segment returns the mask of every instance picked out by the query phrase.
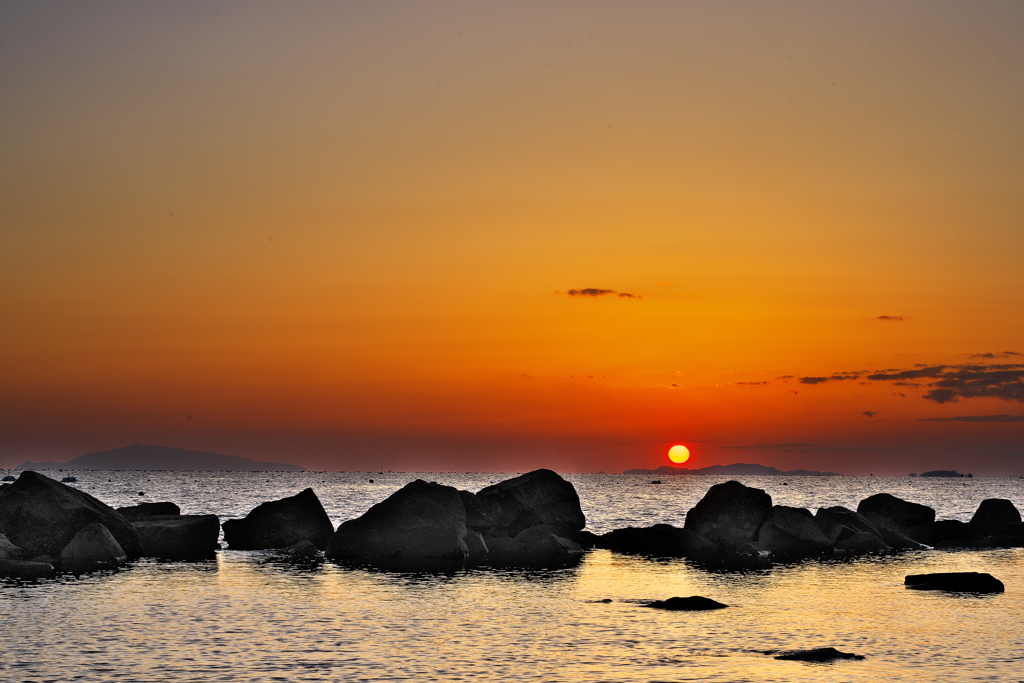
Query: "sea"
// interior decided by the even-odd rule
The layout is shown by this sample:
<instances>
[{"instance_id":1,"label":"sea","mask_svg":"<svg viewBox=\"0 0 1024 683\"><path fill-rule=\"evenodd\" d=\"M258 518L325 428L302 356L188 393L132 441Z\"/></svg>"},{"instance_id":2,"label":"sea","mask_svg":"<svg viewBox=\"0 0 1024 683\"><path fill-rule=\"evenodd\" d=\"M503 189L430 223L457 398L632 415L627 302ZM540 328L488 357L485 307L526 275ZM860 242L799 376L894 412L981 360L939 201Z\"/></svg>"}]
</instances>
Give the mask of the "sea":
<instances>
[{"instance_id":1,"label":"sea","mask_svg":"<svg viewBox=\"0 0 1024 683\"><path fill-rule=\"evenodd\" d=\"M842 561L812 561L747 571L710 571L682 559L660 560L593 550L574 568L541 571L477 569L451 574L406 574L343 567L328 561L298 563L272 551L226 550L207 562L137 561L117 570L34 582L0 579L0 681L122 681L164 683L183 681L543 681L547 682L806 681L1024 681L1024 549L930 550ZM1024 511L1024 478L753 477L661 476L658 485L652 475L564 474L576 486L591 532L662 523L678 525L711 485L732 478L770 493L775 503L811 509L839 504L853 509L868 495L885 492L935 508L939 519L968 520L984 498L1007 498ZM515 475L484 473L202 472L77 471L50 475L74 474L76 487L115 507L169 499L187 514L214 513L224 520L243 516L260 503L314 489L335 525L355 517L417 477L473 491ZM987 571L1005 583L1005 593L981 596L909 590L903 586L906 574L949 571ZM661 611L645 607L651 600L702 595L729 605L727 609L693 613ZM830 646L865 658L822 663L776 660L769 652Z\"/></svg>"}]
</instances>

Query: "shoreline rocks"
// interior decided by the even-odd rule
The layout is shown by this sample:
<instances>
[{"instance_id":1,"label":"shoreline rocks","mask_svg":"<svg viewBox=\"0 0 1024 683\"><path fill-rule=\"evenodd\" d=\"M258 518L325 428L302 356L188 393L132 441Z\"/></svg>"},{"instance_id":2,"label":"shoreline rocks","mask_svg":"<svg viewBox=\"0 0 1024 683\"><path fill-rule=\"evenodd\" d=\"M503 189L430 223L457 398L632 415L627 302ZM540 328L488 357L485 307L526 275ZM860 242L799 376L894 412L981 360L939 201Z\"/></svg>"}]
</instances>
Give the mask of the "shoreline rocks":
<instances>
[{"instance_id":1,"label":"shoreline rocks","mask_svg":"<svg viewBox=\"0 0 1024 683\"><path fill-rule=\"evenodd\" d=\"M319 499L311 488L306 488L298 494L274 501L264 502L252 510L243 518L223 521L224 537L230 549L251 550L272 549L290 546L302 540L309 540L320 549L324 549L334 532L334 528Z\"/></svg>"}]
</instances>

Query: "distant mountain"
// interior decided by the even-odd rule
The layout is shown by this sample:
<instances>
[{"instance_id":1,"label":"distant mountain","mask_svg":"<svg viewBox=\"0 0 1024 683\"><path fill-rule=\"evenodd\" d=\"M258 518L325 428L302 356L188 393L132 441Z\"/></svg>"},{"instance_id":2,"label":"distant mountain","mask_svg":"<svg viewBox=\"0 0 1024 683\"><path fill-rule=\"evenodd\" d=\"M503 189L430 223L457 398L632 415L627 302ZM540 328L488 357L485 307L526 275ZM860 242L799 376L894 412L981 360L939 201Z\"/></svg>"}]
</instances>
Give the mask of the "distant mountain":
<instances>
[{"instance_id":1,"label":"distant mountain","mask_svg":"<svg viewBox=\"0 0 1024 683\"><path fill-rule=\"evenodd\" d=\"M626 470L623 474L662 475L729 475L762 476L842 476L838 473L802 470L782 471L773 467L756 464L737 463L729 465L715 465L697 469L680 468L669 466L662 466L656 469L636 469Z\"/></svg>"},{"instance_id":2,"label":"distant mountain","mask_svg":"<svg viewBox=\"0 0 1024 683\"><path fill-rule=\"evenodd\" d=\"M259 462L243 457L188 450L164 446L137 444L120 448L83 455L62 463L49 461L39 463L28 461L15 469L37 470L46 469L85 470L197 470L220 471L305 471L302 466L271 462Z\"/></svg>"},{"instance_id":3,"label":"distant mountain","mask_svg":"<svg viewBox=\"0 0 1024 683\"><path fill-rule=\"evenodd\" d=\"M953 470L937 470L935 471L931 471L920 474L921 477L953 477L957 478L962 477L973 477L969 474L965 475Z\"/></svg>"}]
</instances>

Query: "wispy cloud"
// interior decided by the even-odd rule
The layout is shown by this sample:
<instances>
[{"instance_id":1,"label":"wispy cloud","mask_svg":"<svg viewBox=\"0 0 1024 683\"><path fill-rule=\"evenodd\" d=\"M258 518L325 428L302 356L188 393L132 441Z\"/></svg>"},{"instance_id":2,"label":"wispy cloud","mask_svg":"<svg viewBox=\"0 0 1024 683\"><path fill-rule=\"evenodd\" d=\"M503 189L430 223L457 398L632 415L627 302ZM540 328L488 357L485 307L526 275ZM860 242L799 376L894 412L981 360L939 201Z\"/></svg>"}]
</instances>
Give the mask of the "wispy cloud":
<instances>
[{"instance_id":1,"label":"wispy cloud","mask_svg":"<svg viewBox=\"0 0 1024 683\"><path fill-rule=\"evenodd\" d=\"M621 292L611 289L588 287L589 288L573 289L568 290L567 295L575 297L590 297L594 298L613 295L619 298L638 299L642 299L641 295L628 292Z\"/></svg>"},{"instance_id":2,"label":"wispy cloud","mask_svg":"<svg viewBox=\"0 0 1024 683\"><path fill-rule=\"evenodd\" d=\"M877 412L871 411L863 411L862 414L870 418L871 418L878 414Z\"/></svg>"},{"instance_id":3,"label":"wispy cloud","mask_svg":"<svg viewBox=\"0 0 1024 683\"><path fill-rule=\"evenodd\" d=\"M948 417L920 418L920 421L939 422L964 422L979 423L1000 422L1004 423L1015 422L1024 422L1024 415L1008 415L1003 414L999 415L960 416Z\"/></svg>"},{"instance_id":4,"label":"wispy cloud","mask_svg":"<svg viewBox=\"0 0 1024 683\"><path fill-rule=\"evenodd\" d=\"M897 322L902 322L910 319L908 316L898 315L883 315L875 317L875 319L880 321Z\"/></svg>"},{"instance_id":5,"label":"wispy cloud","mask_svg":"<svg viewBox=\"0 0 1024 683\"><path fill-rule=\"evenodd\" d=\"M795 450L811 448L819 448L822 444L800 443L790 443L788 444L767 444L749 445L723 446L722 449L745 450Z\"/></svg>"},{"instance_id":6,"label":"wispy cloud","mask_svg":"<svg viewBox=\"0 0 1024 683\"><path fill-rule=\"evenodd\" d=\"M1022 353L1011 351L1004 351L1002 352L996 352L974 353L968 354L968 358L979 359L991 359L1006 358L1024 355Z\"/></svg>"}]
</instances>

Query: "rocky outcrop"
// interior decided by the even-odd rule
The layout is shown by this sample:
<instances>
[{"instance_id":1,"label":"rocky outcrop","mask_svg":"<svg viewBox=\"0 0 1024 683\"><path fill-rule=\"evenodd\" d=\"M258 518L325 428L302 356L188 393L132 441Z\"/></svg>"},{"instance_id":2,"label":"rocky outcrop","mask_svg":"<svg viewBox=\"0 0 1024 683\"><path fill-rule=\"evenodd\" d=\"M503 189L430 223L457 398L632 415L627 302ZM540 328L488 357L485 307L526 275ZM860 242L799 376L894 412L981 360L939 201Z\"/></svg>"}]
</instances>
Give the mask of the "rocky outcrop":
<instances>
[{"instance_id":1,"label":"rocky outcrop","mask_svg":"<svg viewBox=\"0 0 1024 683\"><path fill-rule=\"evenodd\" d=\"M453 487L417 480L408 484L357 518L342 523L326 545L326 556L330 559L346 563L375 566L387 569L418 571L444 571L463 568L470 557L467 543L466 512L460 492Z\"/></svg>"},{"instance_id":2,"label":"rocky outcrop","mask_svg":"<svg viewBox=\"0 0 1024 683\"><path fill-rule=\"evenodd\" d=\"M688 557L703 556L714 552L715 546L709 541L691 531L666 524L657 524L650 527L637 528L631 527L610 531L598 537L594 546L622 553L644 555L652 557Z\"/></svg>"},{"instance_id":3,"label":"rocky outcrop","mask_svg":"<svg viewBox=\"0 0 1024 683\"><path fill-rule=\"evenodd\" d=\"M0 490L0 527L13 544L23 549L27 557L42 555L59 556L80 530L92 523L102 524L115 539L129 559L140 556L141 546L137 531L128 520L112 508L86 493L32 471L21 472L17 481Z\"/></svg>"},{"instance_id":4,"label":"rocky outcrop","mask_svg":"<svg viewBox=\"0 0 1024 683\"><path fill-rule=\"evenodd\" d=\"M1004 584L990 574L978 572L955 572L953 573L937 573L910 575L905 576L905 584L907 588L922 590L936 590L952 592L986 593L1000 593L1005 591Z\"/></svg>"},{"instance_id":5,"label":"rocky outcrop","mask_svg":"<svg viewBox=\"0 0 1024 683\"><path fill-rule=\"evenodd\" d=\"M324 549L334 532L333 525L315 493L308 487L295 496L263 503L252 510L243 518L223 521L224 537L230 549L252 550L282 548L292 545L303 539L310 541L319 548Z\"/></svg>"},{"instance_id":6,"label":"rocky outcrop","mask_svg":"<svg viewBox=\"0 0 1024 683\"><path fill-rule=\"evenodd\" d=\"M139 519L156 516L176 516L181 514L179 506L172 502L152 502L139 504L134 506L120 507L115 510L121 514L130 521L133 522Z\"/></svg>"},{"instance_id":7,"label":"rocky outcrop","mask_svg":"<svg viewBox=\"0 0 1024 683\"><path fill-rule=\"evenodd\" d=\"M722 609L729 606L712 599L701 596L690 596L688 597L673 597L663 601L658 600L647 604L646 607L674 611L702 611Z\"/></svg>"},{"instance_id":8,"label":"rocky outcrop","mask_svg":"<svg viewBox=\"0 0 1024 683\"><path fill-rule=\"evenodd\" d=\"M757 545L769 551L773 559L792 560L823 556L832 552L833 542L821 531L810 511L804 508L798 508L776 505L771 510L770 514L760 527L757 539Z\"/></svg>"},{"instance_id":9,"label":"rocky outcrop","mask_svg":"<svg viewBox=\"0 0 1024 683\"><path fill-rule=\"evenodd\" d=\"M738 551L756 540L760 527L772 512L772 497L763 490L749 487L733 480L712 486L701 500L687 514L683 528L707 539L724 551Z\"/></svg>"},{"instance_id":10,"label":"rocky outcrop","mask_svg":"<svg viewBox=\"0 0 1024 683\"><path fill-rule=\"evenodd\" d=\"M1022 527L1020 513L1011 501L1006 499L987 499L982 501L977 510L968 524L970 536L975 539L988 539L992 541L999 540L1003 543L991 543L995 545L1010 545L1015 546L1024 544L1024 527Z\"/></svg>"},{"instance_id":11,"label":"rocky outcrop","mask_svg":"<svg viewBox=\"0 0 1024 683\"><path fill-rule=\"evenodd\" d=\"M883 539L880 530L864 516L841 506L834 506L829 508L820 508L815 515L815 521L821 531L830 539L837 554L850 555L877 554L888 552L892 549Z\"/></svg>"},{"instance_id":12,"label":"rocky outcrop","mask_svg":"<svg viewBox=\"0 0 1024 683\"><path fill-rule=\"evenodd\" d=\"M24 550L10 542L6 535L0 532L0 559L24 559Z\"/></svg>"},{"instance_id":13,"label":"rocky outcrop","mask_svg":"<svg viewBox=\"0 0 1024 683\"><path fill-rule=\"evenodd\" d=\"M61 570L76 573L80 573L113 567L126 561L128 556L106 526L98 522L92 522L81 528L64 548L60 555Z\"/></svg>"},{"instance_id":14,"label":"rocky outcrop","mask_svg":"<svg viewBox=\"0 0 1024 683\"><path fill-rule=\"evenodd\" d=\"M214 558L219 545L220 522L217 515L162 515L144 516L133 522L141 539L143 556L159 559L193 561Z\"/></svg>"}]
</instances>

